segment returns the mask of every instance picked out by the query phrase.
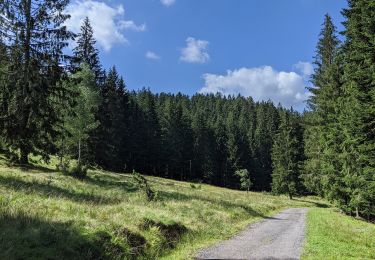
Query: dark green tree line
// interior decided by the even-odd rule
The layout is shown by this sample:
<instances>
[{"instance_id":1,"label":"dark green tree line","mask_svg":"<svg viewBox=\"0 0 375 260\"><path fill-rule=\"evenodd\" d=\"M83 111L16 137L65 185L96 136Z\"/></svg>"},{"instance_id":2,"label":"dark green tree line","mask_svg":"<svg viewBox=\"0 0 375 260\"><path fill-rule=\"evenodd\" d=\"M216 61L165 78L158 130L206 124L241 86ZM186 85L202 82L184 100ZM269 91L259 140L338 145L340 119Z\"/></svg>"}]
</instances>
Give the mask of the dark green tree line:
<instances>
[{"instance_id":1,"label":"dark green tree line","mask_svg":"<svg viewBox=\"0 0 375 260\"><path fill-rule=\"evenodd\" d=\"M312 79L314 86L311 90L312 96L309 101L311 110L305 114L306 123L305 146L307 159L305 165L304 179L306 185L310 190L323 196L335 203L347 213L370 217L375 215L375 163L375 137L374 132L375 104L374 99L375 43L374 39L375 17L375 5L373 1L367 0L349 0L348 8L342 11L345 18L344 42L340 45L331 19L327 14L317 48L316 69Z\"/></svg>"}]
</instances>

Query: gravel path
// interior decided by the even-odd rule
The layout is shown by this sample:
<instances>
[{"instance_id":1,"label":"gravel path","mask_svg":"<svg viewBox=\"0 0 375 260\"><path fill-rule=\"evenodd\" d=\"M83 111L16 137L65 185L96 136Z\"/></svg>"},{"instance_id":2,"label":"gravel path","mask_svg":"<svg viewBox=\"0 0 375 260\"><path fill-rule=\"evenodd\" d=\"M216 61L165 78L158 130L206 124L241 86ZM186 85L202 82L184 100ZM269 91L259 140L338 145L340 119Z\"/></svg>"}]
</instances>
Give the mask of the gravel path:
<instances>
[{"instance_id":1,"label":"gravel path","mask_svg":"<svg viewBox=\"0 0 375 260\"><path fill-rule=\"evenodd\" d=\"M305 235L305 217L308 210L304 208L290 208L272 217L253 224L231 239L220 243L212 247L203 250L198 253L196 259L299 259L301 253Z\"/></svg>"}]
</instances>

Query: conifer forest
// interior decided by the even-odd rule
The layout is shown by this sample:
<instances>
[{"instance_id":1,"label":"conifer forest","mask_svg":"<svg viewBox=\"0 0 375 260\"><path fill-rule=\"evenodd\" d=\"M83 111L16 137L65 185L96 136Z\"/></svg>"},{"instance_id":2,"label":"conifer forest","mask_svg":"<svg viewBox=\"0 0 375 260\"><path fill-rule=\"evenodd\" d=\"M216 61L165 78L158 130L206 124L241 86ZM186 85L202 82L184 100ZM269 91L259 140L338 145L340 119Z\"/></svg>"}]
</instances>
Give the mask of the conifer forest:
<instances>
[{"instance_id":1,"label":"conifer forest","mask_svg":"<svg viewBox=\"0 0 375 260\"><path fill-rule=\"evenodd\" d=\"M85 179L87 169L101 169L119 174L137 172L144 175L242 190L271 192L275 194L285 194L291 198L306 195L316 195L326 199L348 215L371 219L375 218L375 0L348 0L348 7L341 11L345 19L343 31L338 31L329 14L322 17L321 33L316 36L316 51L313 59L314 71L307 87L310 93L304 110L300 111L274 103L270 100L259 101L241 95L203 94L186 95L177 89L172 93L154 93L148 88L136 90L126 84L126 75L120 75L115 63L111 68L104 68L100 60L100 55L91 21L87 17L83 22L79 33L70 32L64 23L71 17L66 11L69 0L0 0L0 150L13 164L29 165L36 155L47 161L55 157L59 171L69 171ZM75 167L72 171L68 166L75 161Z\"/></svg>"}]
</instances>

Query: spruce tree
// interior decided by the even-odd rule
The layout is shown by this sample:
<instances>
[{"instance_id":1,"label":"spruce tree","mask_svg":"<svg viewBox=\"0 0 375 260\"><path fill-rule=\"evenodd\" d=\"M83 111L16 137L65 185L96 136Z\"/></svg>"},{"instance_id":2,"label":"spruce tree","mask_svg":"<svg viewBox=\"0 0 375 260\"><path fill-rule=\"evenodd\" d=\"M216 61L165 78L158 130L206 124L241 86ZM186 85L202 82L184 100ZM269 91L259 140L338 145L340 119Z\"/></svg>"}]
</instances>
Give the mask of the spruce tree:
<instances>
[{"instance_id":1,"label":"spruce tree","mask_svg":"<svg viewBox=\"0 0 375 260\"><path fill-rule=\"evenodd\" d=\"M272 166L271 151L273 142L273 138L278 128L279 122L279 117L278 112L274 105L270 102L261 102L257 104L256 113L256 126L254 136L253 152L254 160L254 190L270 190L272 180L271 176L272 172Z\"/></svg>"},{"instance_id":2,"label":"spruce tree","mask_svg":"<svg viewBox=\"0 0 375 260\"><path fill-rule=\"evenodd\" d=\"M161 135L161 131L156 109L155 98L149 89L143 89L138 95L137 99L139 107L142 113L143 121L143 126L139 130L142 134L142 141L138 145L142 146L141 152L139 155L139 159L142 166L144 172L151 174L156 174L157 170L160 166L159 165L160 159Z\"/></svg>"},{"instance_id":3,"label":"spruce tree","mask_svg":"<svg viewBox=\"0 0 375 260\"><path fill-rule=\"evenodd\" d=\"M119 76L115 67L112 67L109 71L105 81L100 92L101 98L101 102L99 106L98 118L100 125L96 132L96 138L95 151L96 155L95 159L98 164L108 169L120 171L124 170L125 163L120 156L121 147L125 133L124 129L126 121L125 107L123 103L125 99L123 95L125 95L124 89L125 87L124 82Z\"/></svg>"},{"instance_id":4,"label":"spruce tree","mask_svg":"<svg viewBox=\"0 0 375 260\"><path fill-rule=\"evenodd\" d=\"M87 63L92 71L94 72L97 83L103 83L104 77L103 73L99 59L99 52L95 45L96 45L96 41L94 37L94 33L88 17L87 16L84 20L82 25L76 41L77 46L73 50L74 55L72 61L72 68L74 72L79 68L82 63Z\"/></svg>"},{"instance_id":5,"label":"spruce tree","mask_svg":"<svg viewBox=\"0 0 375 260\"><path fill-rule=\"evenodd\" d=\"M338 47L339 43L336 33L336 29L330 16L326 14L324 20L323 26L317 46L315 60L315 71L312 77L312 82L313 86L308 88L311 93L308 103L310 111L306 113L305 120L306 124L305 141L305 152L307 157L304 168L304 176L305 184L312 191L318 194L323 195L332 194L332 184L339 174L339 166L337 162L337 150L336 143L339 139L336 119L337 109L337 101L340 95L340 72L337 60Z\"/></svg>"},{"instance_id":6,"label":"spruce tree","mask_svg":"<svg viewBox=\"0 0 375 260\"><path fill-rule=\"evenodd\" d=\"M343 177L342 182L344 191L337 200L342 208L349 212L355 212L358 217L360 215L364 216L375 215L375 121L375 35L374 31L375 19L375 5L374 1L368 0L349 0L348 9L343 10L343 15L346 17L344 34L346 38L343 48L344 63L343 88L343 94L340 100L339 126L344 134L344 138L340 144L341 151L340 158L342 165L342 173Z\"/></svg>"},{"instance_id":7,"label":"spruce tree","mask_svg":"<svg viewBox=\"0 0 375 260\"><path fill-rule=\"evenodd\" d=\"M95 82L95 75L90 69L88 64L84 63L80 66L80 70L71 76L72 79L65 84L72 84L71 88L75 89L78 93L77 97L75 99L76 105L70 108L64 119L64 126L70 134L68 144L69 145L74 148L78 165L81 165L83 157L82 151L87 151L87 141L91 132L98 127L99 123L95 117L100 101L100 94Z\"/></svg>"},{"instance_id":8,"label":"spruce tree","mask_svg":"<svg viewBox=\"0 0 375 260\"><path fill-rule=\"evenodd\" d=\"M66 99L65 92L57 83L60 79L64 71L62 65L65 58L63 51L72 35L63 24L70 17L63 12L69 1L63 0L45 0L41 1L25 0L15 0L13 1L1 1L0 11L7 17L7 26L1 23L1 31L5 32L6 38L5 44L10 51L10 65L6 81L6 88L11 89L11 94L6 112L6 120L4 124L4 133L7 141L14 150L20 150L20 163L27 163L29 153L41 154L47 160L49 153L54 152L54 141L59 134L58 101Z\"/></svg>"},{"instance_id":9,"label":"spruce tree","mask_svg":"<svg viewBox=\"0 0 375 260\"><path fill-rule=\"evenodd\" d=\"M207 119L208 113L203 114L204 109L202 108L202 112L198 112L193 116L192 121L192 129L194 133L194 162L196 166L195 168L198 172L197 174L202 177L201 179L209 183L211 182L214 174L214 151L213 149L215 140L214 139L214 135L208 125Z\"/></svg>"},{"instance_id":10,"label":"spruce tree","mask_svg":"<svg viewBox=\"0 0 375 260\"><path fill-rule=\"evenodd\" d=\"M299 180L300 172L300 168L302 160L303 148L302 143L302 135L294 121L296 116L291 112L283 111L281 114L281 123L278 132L275 137L272 149L272 164L273 168L272 177L272 191L277 194L281 194L285 193L288 194L290 199L298 193L300 185Z\"/></svg>"},{"instance_id":11,"label":"spruce tree","mask_svg":"<svg viewBox=\"0 0 375 260\"><path fill-rule=\"evenodd\" d=\"M170 96L166 101L164 109L164 113L162 123L162 131L163 145L166 149L165 154L165 176L177 179L186 179L186 175L191 179L198 177L196 175L190 176L192 170L193 148L193 132L191 126L191 121L190 117L187 113L186 107L183 106L182 102L178 102L174 96Z\"/></svg>"}]
</instances>

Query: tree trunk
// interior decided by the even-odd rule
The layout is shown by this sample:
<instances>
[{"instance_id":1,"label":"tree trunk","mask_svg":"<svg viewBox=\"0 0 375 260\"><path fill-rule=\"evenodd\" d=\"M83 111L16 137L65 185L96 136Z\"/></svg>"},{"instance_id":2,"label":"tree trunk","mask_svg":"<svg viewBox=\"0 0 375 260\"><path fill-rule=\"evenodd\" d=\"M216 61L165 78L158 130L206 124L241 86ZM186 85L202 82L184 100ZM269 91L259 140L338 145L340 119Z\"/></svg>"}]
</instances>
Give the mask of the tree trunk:
<instances>
[{"instance_id":1,"label":"tree trunk","mask_svg":"<svg viewBox=\"0 0 375 260\"><path fill-rule=\"evenodd\" d=\"M28 156L29 152L25 147L21 147L20 152L20 164L28 164Z\"/></svg>"},{"instance_id":2,"label":"tree trunk","mask_svg":"<svg viewBox=\"0 0 375 260\"><path fill-rule=\"evenodd\" d=\"M359 210L357 206L355 209L356 214L356 218L357 218L361 217L359 215Z\"/></svg>"},{"instance_id":3,"label":"tree trunk","mask_svg":"<svg viewBox=\"0 0 375 260\"><path fill-rule=\"evenodd\" d=\"M292 200L292 195L293 194L289 193L289 199Z\"/></svg>"},{"instance_id":4,"label":"tree trunk","mask_svg":"<svg viewBox=\"0 0 375 260\"><path fill-rule=\"evenodd\" d=\"M65 139L66 138L62 137L62 141L60 153L60 166L62 166L63 162L64 153L65 145Z\"/></svg>"},{"instance_id":5,"label":"tree trunk","mask_svg":"<svg viewBox=\"0 0 375 260\"><path fill-rule=\"evenodd\" d=\"M25 41L23 46L24 50L24 63L23 74L24 80L22 88L22 94L27 96L27 86L29 83L29 75L30 53L31 31L31 0L28 0L25 4L26 29L25 36ZM21 127L22 133L20 139L26 139L25 135L27 136L27 123L29 119L30 115L30 111L29 106L25 106L24 102L21 102L22 123ZM21 144L20 151L20 164L28 164L28 159L29 149L23 144Z\"/></svg>"},{"instance_id":6,"label":"tree trunk","mask_svg":"<svg viewBox=\"0 0 375 260\"><path fill-rule=\"evenodd\" d=\"M81 139L79 139L78 146L78 165L80 165L81 161Z\"/></svg>"}]
</instances>

